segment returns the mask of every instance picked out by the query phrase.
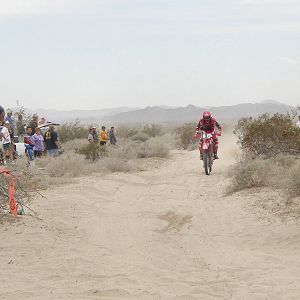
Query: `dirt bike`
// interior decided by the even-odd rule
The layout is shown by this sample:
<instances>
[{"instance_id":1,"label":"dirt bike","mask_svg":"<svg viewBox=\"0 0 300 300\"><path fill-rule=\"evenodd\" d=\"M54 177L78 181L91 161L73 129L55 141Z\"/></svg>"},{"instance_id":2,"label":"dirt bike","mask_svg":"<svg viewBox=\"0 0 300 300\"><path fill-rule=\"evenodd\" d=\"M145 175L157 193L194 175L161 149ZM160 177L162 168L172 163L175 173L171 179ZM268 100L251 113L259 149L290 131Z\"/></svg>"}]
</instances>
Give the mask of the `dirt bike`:
<instances>
[{"instance_id":1,"label":"dirt bike","mask_svg":"<svg viewBox=\"0 0 300 300\"><path fill-rule=\"evenodd\" d=\"M212 173L212 168L214 160L213 147L213 139L214 135L221 136L221 132L217 133L214 131L210 133L203 131L201 131L201 133L195 136L200 137L199 147L199 149L202 154L203 158L203 166L206 175L210 175L211 171Z\"/></svg>"}]
</instances>

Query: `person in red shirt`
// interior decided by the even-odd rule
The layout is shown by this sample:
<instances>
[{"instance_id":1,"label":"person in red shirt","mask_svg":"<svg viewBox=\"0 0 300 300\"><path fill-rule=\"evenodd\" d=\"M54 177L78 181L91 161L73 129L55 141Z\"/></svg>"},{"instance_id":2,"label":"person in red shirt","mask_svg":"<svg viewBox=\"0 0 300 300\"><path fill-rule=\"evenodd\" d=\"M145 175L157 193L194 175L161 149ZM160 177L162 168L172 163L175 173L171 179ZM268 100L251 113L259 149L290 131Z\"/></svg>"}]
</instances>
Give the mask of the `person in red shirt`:
<instances>
[{"instance_id":1,"label":"person in red shirt","mask_svg":"<svg viewBox=\"0 0 300 300\"><path fill-rule=\"evenodd\" d=\"M217 122L215 118L212 118L211 114L209 111L205 111L205 113L204 111L201 119L200 119L196 128L196 132L198 132L200 130L210 133L214 132L216 127L219 131L222 131L222 129L221 125ZM214 159L218 159L219 158L217 154L218 152L218 140L217 135L214 135L213 138L213 147ZM201 157L202 160L202 153L200 153ZM200 140L200 144L202 141L203 140ZM199 148L202 149L202 147Z\"/></svg>"}]
</instances>

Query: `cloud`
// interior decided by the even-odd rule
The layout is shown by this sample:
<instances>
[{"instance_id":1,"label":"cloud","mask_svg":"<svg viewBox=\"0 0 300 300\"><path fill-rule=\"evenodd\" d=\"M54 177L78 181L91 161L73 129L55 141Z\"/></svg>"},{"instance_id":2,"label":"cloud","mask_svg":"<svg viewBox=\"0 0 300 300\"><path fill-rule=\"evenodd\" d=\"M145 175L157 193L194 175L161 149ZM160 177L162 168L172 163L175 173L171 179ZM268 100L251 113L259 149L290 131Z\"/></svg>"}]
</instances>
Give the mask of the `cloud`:
<instances>
[{"instance_id":1,"label":"cloud","mask_svg":"<svg viewBox=\"0 0 300 300\"><path fill-rule=\"evenodd\" d=\"M299 64L299 61L295 60L291 58L287 57L278 56L277 59L278 59L287 63L291 65L295 65Z\"/></svg>"}]
</instances>

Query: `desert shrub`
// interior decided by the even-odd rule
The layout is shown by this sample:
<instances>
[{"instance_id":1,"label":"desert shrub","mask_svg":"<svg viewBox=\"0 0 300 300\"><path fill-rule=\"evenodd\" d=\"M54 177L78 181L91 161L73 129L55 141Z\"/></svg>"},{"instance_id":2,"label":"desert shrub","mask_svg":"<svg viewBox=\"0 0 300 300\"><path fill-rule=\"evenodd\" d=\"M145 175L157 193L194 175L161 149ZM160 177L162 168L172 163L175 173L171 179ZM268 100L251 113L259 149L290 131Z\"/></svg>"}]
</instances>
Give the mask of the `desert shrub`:
<instances>
[{"instance_id":1,"label":"desert shrub","mask_svg":"<svg viewBox=\"0 0 300 300\"><path fill-rule=\"evenodd\" d=\"M190 144L195 142L192 141L192 138L195 132L195 129L197 125L196 123L186 123L181 126L180 126L175 129L175 133L178 139L178 145L180 148L187 149Z\"/></svg>"},{"instance_id":2,"label":"desert shrub","mask_svg":"<svg viewBox=\"0 0 300 300\"><path fill-rule=\"evenodd\" d=\"M76 122L72 123L67 123L60 126L59 127L57 131L58 133L59 138L62 143L64 143L71 140L78 139L82 139L87 138L88 135L88 131L90 127L79 123L80 122Z\"/></svg>"},{"instance_id":3,"label":"desert shrub","mask_svg":"<svg viewBox=\"0 0 300 300\"><path fill-rule=\"evenodd\" d=\"M239 163L234 166L230 173L232 179L228 191L231 192L235 192L240 190L252 188L257 187L268 186L268 175L270 172L270 164L267 160L257 159L254 160L244 161Z\"/></svg>"},{"instance_id":4,"label":"desert shrub","mask_svg":"<svg viewBox=\"0 0 300 300\"><path fill-rule=\"evenodd\" d=\"M110 147L108 152L108 156L112 158L123 159L128 159L126 160L135 159L138 157L138 151L139 143L134 142L126 140L127 139L120 139L117 147Z\"/></svg>"},{"instance_id":5,"label":"desert shrub","mask_svg":"<svg viewBox=\"0 0 300 300\"><path fill-rule=\"evenodd\" d=\"M139 132L139 129L137 128L132 127L132 128L124 126L121 126L118 128L116 133L119 138L130 138Z\"/></svg>"},{"instance_id":6,"label":"desert shrub","mask_svg":"<svg viewBox=\"0 0 300 300\"><path fill-rule=\"evenodd\" d=\"M65 153L55 158L44 158L48 160L48 161L45 167L46 172L51 176L56 177L67 176L65 175L72 177L89 174L88 163L85 159L84 156L74 153Z\"/></svg>"},{"instance_id":7,"label":"desert shrub","mask_svg":"<svg viewBox=\"0 0 300 300\"><path fill-rule=\"evenodd\" d=\"M99 162L99 166L103 169L104 168L109 171L112 172L128 172L132 170L133 168L133 166L125 159L109 157L103 159Z\"/></svg>"},{"instance_id":8,"label":"desert shrub","mask_svg":"<svg viewBox=\"0 0 300 300\"><path fill-rule=\"evenodd\" d=\"M282 153L288 153L292 154L296 151L300 151L300 129L295 126L291 115L277 114L270 116L267 113L256 118L242 118L236 126L234 132L237 136L240 145L244 155L249 158L261 155L268 157Z\"/></svg>"},{"instance_id":9,"label":"desert shrub","mask_svg":"<svg viewBox=\"0 0 300 300\"><path fill-rule=\"evenodd\" d=\"M288 155L279 155L266 159L258 158L250 160L244 160L234 165L229 172L229 177L232 178L227 191L230 193L246 189L265 186L277 189L283 189L286 193L287 196L291 197L300 196L300 162L295 157Z\"/></svg>"},{"instance_id":10,"label":"desert shrub","mask_svg":"<svg viewBox=\"0 0 300 300\"><path fill-rule=\"evenodd\" d=\"M145 125L144 125L141 131L143 133L150 137L154 137L162 135L162 126L158 124L150 124L152 125L147 124Z\"/></svg>"},{"instance_id":11,"label":"desert shrub","mask_svg":"<svg viewBox=\"0 0 300 300\"><path fill-rule=\"evenodd\" d=\"M150 136L145 133L140 131L140 132L137 133L131 137L131 140L136 141L146 142L149 138L149 137Z\"/></svg>"},{"instance_id":12,"label":"desert shrub","mask_svg":"<svg viewBox=\"0 0 300 300\"><path fill-rule=\"evenodd\" d=\"M288 169L288 170L284 186L289 196L290 195L292 197L296 197L300 196L300 163L296 163L292 168Z\"/></svg>"},{"instance_id":13,"label":"desert shrub","mask_svg":"<svg viewBox=\"0 0 300 300\"><path fill-rule=\"evenodd\" d=\"M108 153L106 146L103 146L98 143L88 143L79 148L74 151L78 154L86 155L85 156L85 158L92 161L95 161L106 156L107 156L107 151Z\"/></svg>"},{"instance_id":14,"label":"desert shrub","mask_svg":"<svg viewBox=\"0 0 300 300\"><path fill-rule=\"evenodd\" d=\"M169 149L165 143L164 144L163 139L156 137L157 138L152 138L150 139L146 142L140 145L139 149L138 150L138 158L157 157L165 158L169 156Z\"/></svg>"},{"instance_id":15,"label":"desert shrub","mask_svg":"<svg viewBox=\"0 0 300 300\"><path fill-rule=\"evenodd\" d=\"M85 139L76 139L65 142L62 146L64 151L68 152L73 151L73 152L85 145L87 144L87 140Z\"/></svg>"}]
</instances>

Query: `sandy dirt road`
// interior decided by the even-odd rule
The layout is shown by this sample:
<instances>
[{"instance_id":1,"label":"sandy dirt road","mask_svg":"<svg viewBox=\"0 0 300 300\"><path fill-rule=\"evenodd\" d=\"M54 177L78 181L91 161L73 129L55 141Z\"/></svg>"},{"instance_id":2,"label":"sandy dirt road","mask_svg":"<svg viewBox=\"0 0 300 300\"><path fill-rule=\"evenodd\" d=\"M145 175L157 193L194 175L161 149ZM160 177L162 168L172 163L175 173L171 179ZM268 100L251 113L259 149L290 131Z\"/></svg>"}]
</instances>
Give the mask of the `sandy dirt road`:
<instances>
[{"instance_id":1,"label":"sandy dirt road","mask_svg":"<svg viewBox=\"0 0 300 300\"><path fill-rule=\"evenodd\" d=\"M72 184L63 186L44 193L48 199L37 199L32 207L39 212L40 220L25 216L22 221L0 226L0 299L183 299L300 299L300 228L299 223L263 222L246 207L245 200L237 196L224 197L224 172L233 160L224 149L223 160L216 162L212 176L205 176L198 160L198 153L178 151L172 153L172 158L163 162L159 167L147 171L128 174L112 174L101 177L88 177L77 180Z\"/></svg>"}]
</instances>

